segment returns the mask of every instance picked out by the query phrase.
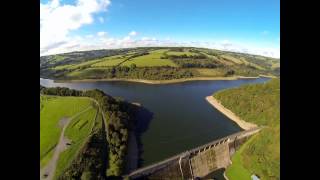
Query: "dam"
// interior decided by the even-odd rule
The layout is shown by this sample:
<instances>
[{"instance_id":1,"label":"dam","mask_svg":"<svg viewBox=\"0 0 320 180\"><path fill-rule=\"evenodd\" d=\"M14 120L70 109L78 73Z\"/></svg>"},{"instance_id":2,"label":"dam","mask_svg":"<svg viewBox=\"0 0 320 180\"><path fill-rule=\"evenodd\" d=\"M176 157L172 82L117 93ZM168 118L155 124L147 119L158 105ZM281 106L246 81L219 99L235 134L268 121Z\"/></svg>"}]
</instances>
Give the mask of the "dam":
<instances>
[{"instance_id":1,"label":"dam","mask_svg":"<svg viewBox=\"0 0 320 180\"><path fill-rule=\"evenodd\" d=\"M188 150L179 154L159 162L136 170L124 176L124 178L135 179L187 179L204 178L213 172L218 170L224 168L228 167L231 163L230 158L240 146L242 144L250 137L261 130L261 127L257 127L252 129L235 133L230 135L208 143L190 150Z\"/></svg>"}]
</instances>

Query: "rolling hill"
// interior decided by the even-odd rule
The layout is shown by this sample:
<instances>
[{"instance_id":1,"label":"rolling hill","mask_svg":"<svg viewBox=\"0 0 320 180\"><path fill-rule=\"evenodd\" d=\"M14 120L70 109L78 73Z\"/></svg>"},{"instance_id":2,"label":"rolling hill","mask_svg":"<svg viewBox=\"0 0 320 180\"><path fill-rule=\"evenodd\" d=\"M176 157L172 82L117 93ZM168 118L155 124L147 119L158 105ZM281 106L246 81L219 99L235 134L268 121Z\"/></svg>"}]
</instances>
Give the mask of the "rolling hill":
<instances>
[{"instance_id":1,"label":"rolling hill","mask_svg":"<svg viewBox=\"0 0 320 180\"><path fill-rule=\"evenodd\" d=\"M134 79L157 80L166 80L203 77L219 77L242 76L256 76L261 75L280 76L280 59L266 57L241 53L229 52L211 49L188 47L141 47L137 48L116 49L108 50L97 50L67 53L40 57L40 77L58 80L100 79Z\"/></svg>"}]
</instances>

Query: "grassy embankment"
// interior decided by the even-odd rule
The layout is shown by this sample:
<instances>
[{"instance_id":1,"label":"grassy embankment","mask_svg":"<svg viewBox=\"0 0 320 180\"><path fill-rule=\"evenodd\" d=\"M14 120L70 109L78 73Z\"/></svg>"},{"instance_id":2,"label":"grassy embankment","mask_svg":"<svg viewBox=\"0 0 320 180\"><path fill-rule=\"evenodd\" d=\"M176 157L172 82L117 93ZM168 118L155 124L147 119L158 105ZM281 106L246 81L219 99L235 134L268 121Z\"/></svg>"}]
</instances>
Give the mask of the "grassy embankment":
<instances>
[{"instance_id":1,"label":"grassy embankment","mask_svg":"<svg viewBox=\"0 0 320 180\"><path fill-rule=\"evenodd\" d=\"M227 168L226 173L227 177L231 180L235 180L250 179L251 174L255 174L261 177L261 179L280 179L280 79L273 79L264 84L250 85L245 85L238 88L224 90L214 94L213 96L221 102L225 107L229 109L242 119L249 122L262 126L265 126L265 128L243 145L235 154L232 159L233 164Z\"/></svg>"},{"instance_id":2,"label":"grassy embankment","mask_svg":"<svg viewBox=\"0 0 320 180\"><path fill-rule=\"evenodd\" d=\"M92 106L92 102L89 98L83 97L68 97L52 96L40 95L40 166L43 167L49 162L53 154L55 146L58 142L62 128L59 125L60 120L65 117L69 118L79 113L79 116L76 116L71 122L67 128L65 134L68 139L72 141L72 146L60 155L64 157L59 159L57 166L57 171L64 167L69 163L80 148L82 143L83 143L89 132L93 122L96 110Z\"/></svg>"}]
</instances>

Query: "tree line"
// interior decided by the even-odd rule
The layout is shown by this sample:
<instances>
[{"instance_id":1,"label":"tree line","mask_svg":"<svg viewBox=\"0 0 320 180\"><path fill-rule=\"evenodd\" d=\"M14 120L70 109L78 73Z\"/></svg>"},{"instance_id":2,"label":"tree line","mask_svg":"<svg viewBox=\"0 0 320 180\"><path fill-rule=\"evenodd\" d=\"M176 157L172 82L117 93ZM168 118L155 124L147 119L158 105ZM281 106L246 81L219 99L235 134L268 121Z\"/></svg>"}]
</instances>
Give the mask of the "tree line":
<instances>
[{"instance_id":1,"label":"tree line","mask_svg":"<svg viewBox=\"0 0 320 180\"><path fill-rule=\"evenodd\" d=\"M86 73L82 74L81 73L75 77L68 77L67 74L73 70L58 70L54 72L48 73L44 77L48 78L59 79L104 79L102 78L109 79L115 78L132 79L136 79L159 80L169 80L174 79L189 78L194 77L192 70L182 68L178 67L163 66L159 67L138 67L133 63L130 67L126 66L120 66L107 68L103 69L95 68L90 68L86 69Z\"/></svg>"},{"instance_id":2,"label":"tree line","mask_svg":"<svg viewBox=\"0 0 320 180\"><path fill-rule=\"evenodd\" d=\"M167 53L163 53L165 54L160 58L163 59L169 59L183 68L216 68L224 66L219 62L214 59L210 58L208 58L205 54L199 53L195 55L188 55L184 54L180 55L168 55ZM195 52L199 52L197 51L192 51Z\"/></svg>"}]
</instances>

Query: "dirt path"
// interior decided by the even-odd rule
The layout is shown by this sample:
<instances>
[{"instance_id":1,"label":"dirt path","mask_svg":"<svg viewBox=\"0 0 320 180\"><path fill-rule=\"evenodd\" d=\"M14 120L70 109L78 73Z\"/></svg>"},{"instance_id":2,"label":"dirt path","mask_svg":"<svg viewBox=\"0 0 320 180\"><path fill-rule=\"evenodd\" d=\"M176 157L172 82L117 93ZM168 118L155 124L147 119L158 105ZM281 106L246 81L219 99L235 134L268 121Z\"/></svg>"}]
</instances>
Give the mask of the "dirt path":
<instances>
[{"instance_id":1,"label":"dirt path","mask_svg":"<svg viewBox=\"0 0 320 180\"><path fill-rule=\"evenodd\" d=\"M66 128L70 122L71 120L67 118L62 118L59 123L59 125L63 127L59 140L59 141L56 147L53 155L50 161L45 168L41 171L40 172L40 179L44 179L49 180L53 179L56 166L60 153L66 149L67 147L67 143L71 142L66 138L64 137L64 133ZM46 176L48 177L45 177Z\"/></svg>"},{"instance_id":2,"label":"dirt path","mask_svg":"<svg viewBox=\"0 0 320 180\"><path fill-rule=\"evenodd\" d=\"M209 103L226 116L230 119L238 124L242 129L247 130L257 127L258 126L252 123L247 122L243 120L239 117L233 113L233 112L226 108L216 99L212 96L207 96L206 99Z\"/></svg>"},{"instance_id":3,"label":"dirt path","mask_svg":"<svg viewBox=\"0 0 320 180\"><path fill-rule=\"evenodd\" d=\"M107 128L108 130L107 125L107 123L104 112L103 111L101 107L100 106L100 105L95 99L91 98L96 104L98 106L99 110L99 111L102 115L103 123L104 121L105 130L107 137L105 138L110 139L108 137L108 133Z\"/></svg>"},{"instance_id":4,"label":"dirt path","mask_svg":"<svg viewBox=\"0 0 320 180\"><path fill-rule=\"evenodd\" d=\"M76 114L70 118L62 118L59 122L59 126L62 127L62 131L57 145L55 148L54 153L51 159L47 165L42 169L40 171L40 179L43 180L52 180L55 174L55 171L57 163L60 153L67 149L67 144L71 141L64 136L65 130L68 126L71 121L71 120L93 107L91 106L90 106L88 107L82 111Z\"/></svg>"}]
</instances>

